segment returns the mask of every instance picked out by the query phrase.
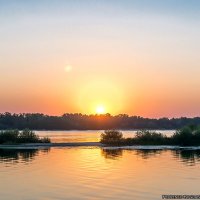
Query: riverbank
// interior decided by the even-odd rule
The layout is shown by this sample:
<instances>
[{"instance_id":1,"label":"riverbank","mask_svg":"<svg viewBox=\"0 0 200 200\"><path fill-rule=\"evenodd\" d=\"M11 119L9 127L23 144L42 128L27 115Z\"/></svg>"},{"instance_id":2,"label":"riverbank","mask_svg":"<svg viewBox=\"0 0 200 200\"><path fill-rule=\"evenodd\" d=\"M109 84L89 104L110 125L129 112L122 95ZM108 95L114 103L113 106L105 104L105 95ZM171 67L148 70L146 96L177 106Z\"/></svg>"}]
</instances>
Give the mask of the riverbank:
<instances>
[{"instance_id":1,"label":"riverbank","mask_svg":"<svg viewBox=\"0 0 200 200\"><path fill-rule=\"evenodd\" d=\"M140 145L122 146L114 146L104 145L98 142L78 142L74 143L31 143L23 144L5 145L0 145L0 149L34 149L51 148L58 147L56 148L75 147L99 147L105 149L118 149L137 150L200 150L200 146L184 146L166 145Z\"/></svg>"},{"instance_id":2,"label":"riverbank","mask_svg":"<svg viewBox=\"0 0 200 200\"><path fill-rule=\"evenodd\" d=\"M17 144L2 144L0 145L0 149L35 149L39 148L54 147L82 147L86 146L95 147L99 147L106 146L98 142L76 142L74 143L33 143Z\"/></svg>"}]
</instances>

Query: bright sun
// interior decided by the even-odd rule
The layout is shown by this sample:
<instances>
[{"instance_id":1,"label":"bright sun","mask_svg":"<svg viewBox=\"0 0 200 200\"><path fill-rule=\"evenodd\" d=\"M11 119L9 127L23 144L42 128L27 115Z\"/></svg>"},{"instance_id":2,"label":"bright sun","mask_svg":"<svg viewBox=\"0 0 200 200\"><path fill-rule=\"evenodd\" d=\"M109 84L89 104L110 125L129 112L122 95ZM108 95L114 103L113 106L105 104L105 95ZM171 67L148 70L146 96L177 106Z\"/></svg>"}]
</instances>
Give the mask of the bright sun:
<instances>
[{"instance_id":1,"label":"bright sun","mask_svg":"<svg viewBox=\"0 0 200 200\"><path fill-rule=\"evenodd\" d=\"M96 113L99 114L105 114L105 107L102 105L100 105L96 107Z\"/></svg>"}]
</instances>

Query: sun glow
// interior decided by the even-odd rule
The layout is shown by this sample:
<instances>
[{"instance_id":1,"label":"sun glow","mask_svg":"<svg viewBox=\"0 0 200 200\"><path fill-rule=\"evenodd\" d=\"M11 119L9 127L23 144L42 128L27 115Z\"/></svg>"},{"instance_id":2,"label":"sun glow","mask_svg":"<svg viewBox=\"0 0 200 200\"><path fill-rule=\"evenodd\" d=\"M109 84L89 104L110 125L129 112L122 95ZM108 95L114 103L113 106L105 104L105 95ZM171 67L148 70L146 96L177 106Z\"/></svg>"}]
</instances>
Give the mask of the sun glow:
<instances>
[{"instance_id":1,"label":"sun glow","mask_svg":"<svg viewBox=\"0 0 200 200\"><path fill-rule=\"evenodd\" d=\"M96 107L96 113L99 114L105 114L106 110L104 106L102 105L100 105Z\"/></svg>"},{"instance_id":2,"label":"sun glow","mask_svg":"<svg viewBox=\"0 0 200 200\"><path fill-rule=\"evenodd\" d=\"M113 115L115 115L122 112L121 110L122 110L124 103L124 97L121 86L116 82L111 80L107 80L106 78L96 80L92 79L85 80L86 83L81 86L81 89L79 86L79 91L77 94L77 104L78 108L81 113L92 114L104 114L109 113Z\"/></svg>"}]
</instances>

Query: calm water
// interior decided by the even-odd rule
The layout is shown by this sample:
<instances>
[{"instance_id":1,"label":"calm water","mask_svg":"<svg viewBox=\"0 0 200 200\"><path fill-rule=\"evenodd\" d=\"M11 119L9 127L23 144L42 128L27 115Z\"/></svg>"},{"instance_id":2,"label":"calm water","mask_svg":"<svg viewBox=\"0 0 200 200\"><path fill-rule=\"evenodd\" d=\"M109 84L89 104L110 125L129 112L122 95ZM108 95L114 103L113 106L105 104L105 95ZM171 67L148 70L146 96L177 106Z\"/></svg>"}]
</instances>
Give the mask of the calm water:
<instances>
[{"instance_id":1,"label":"calm water","mask_svg":"<svg viewBox=\"0 0 200 200\"><path fill-rule=\"evenodd\" d=\"M98 131L91 130L93 131L35 131L38 135L42 137L46 136L50 138L52 142L56 142L54 143L61 142L95 142L99 141L100 135L103 131ZM136 131L122 131L125 138L126 137L134 137ZM175 131L173 130L157 130L155 131L160 132L168 136L172 135Z\"/></svg>"},{"instance_id":2,"label":"calm water","mask_svg":"<svg viewBox=\"0 0 200 200\"><path fill-rule=\"evenodd\" d=\"M130 150L104 150L100 148L80 148L75 147L71 148L56 148L37 150L0 150L0 199L5 200L64 200L68 199L73 200L92 199L121 199L152 200L161 199L161 194L199 194L200 176L200 151L172 151L168 150L152 151Z\"/></svg>"},{"instance_id":3,"label":"calm water","mask_svg":"<svg viewBox=\"0 0 200 200\"><path fill-rule=\"evenodd\" d=\"M5 200L80 200L84 199L93 200L101 199L105 200L109 199L152 200L161 199L161 194L199 194L200 176L200 151L195 151L149 150L124 150L120 149L106 150L101 148L79 147L73 147L71 148L54 148L35 150L0 150L0 199ZM49 136L55 142L94 141L98 141L101 131L43 131L37 133L41 136ZM131 137L134 135L135 131L126 131L124 136ZM167 130L165 134L169 135L173 133Z\"/></svg>"}]
</instances>

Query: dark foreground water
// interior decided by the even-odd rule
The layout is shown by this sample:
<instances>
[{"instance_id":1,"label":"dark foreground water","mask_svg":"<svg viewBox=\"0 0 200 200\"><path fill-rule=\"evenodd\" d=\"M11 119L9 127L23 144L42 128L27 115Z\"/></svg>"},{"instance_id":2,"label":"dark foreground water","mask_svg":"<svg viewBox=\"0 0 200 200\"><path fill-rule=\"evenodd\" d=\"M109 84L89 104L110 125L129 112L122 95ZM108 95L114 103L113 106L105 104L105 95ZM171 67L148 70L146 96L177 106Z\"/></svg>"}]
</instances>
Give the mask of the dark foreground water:
<instances>
[{"instance_id":1,"label":"dark foreground water","mask_svg":"<svg viewBox=\"0 0 200 200\"><path fill-rule=\"evenodd\" d=\"M55 148L35 150L0 150L0 199L5 200L64 200L68 199L72 200L87 199L93 200L100 199L109 199L152 200L161 199L161 194L199 194L200 176L200 151L184 150L180 151L170 150L128 150L117 149L107 150L99 148L80 147L73 147L71 148Z\"/></svg>"}]
</instances>

